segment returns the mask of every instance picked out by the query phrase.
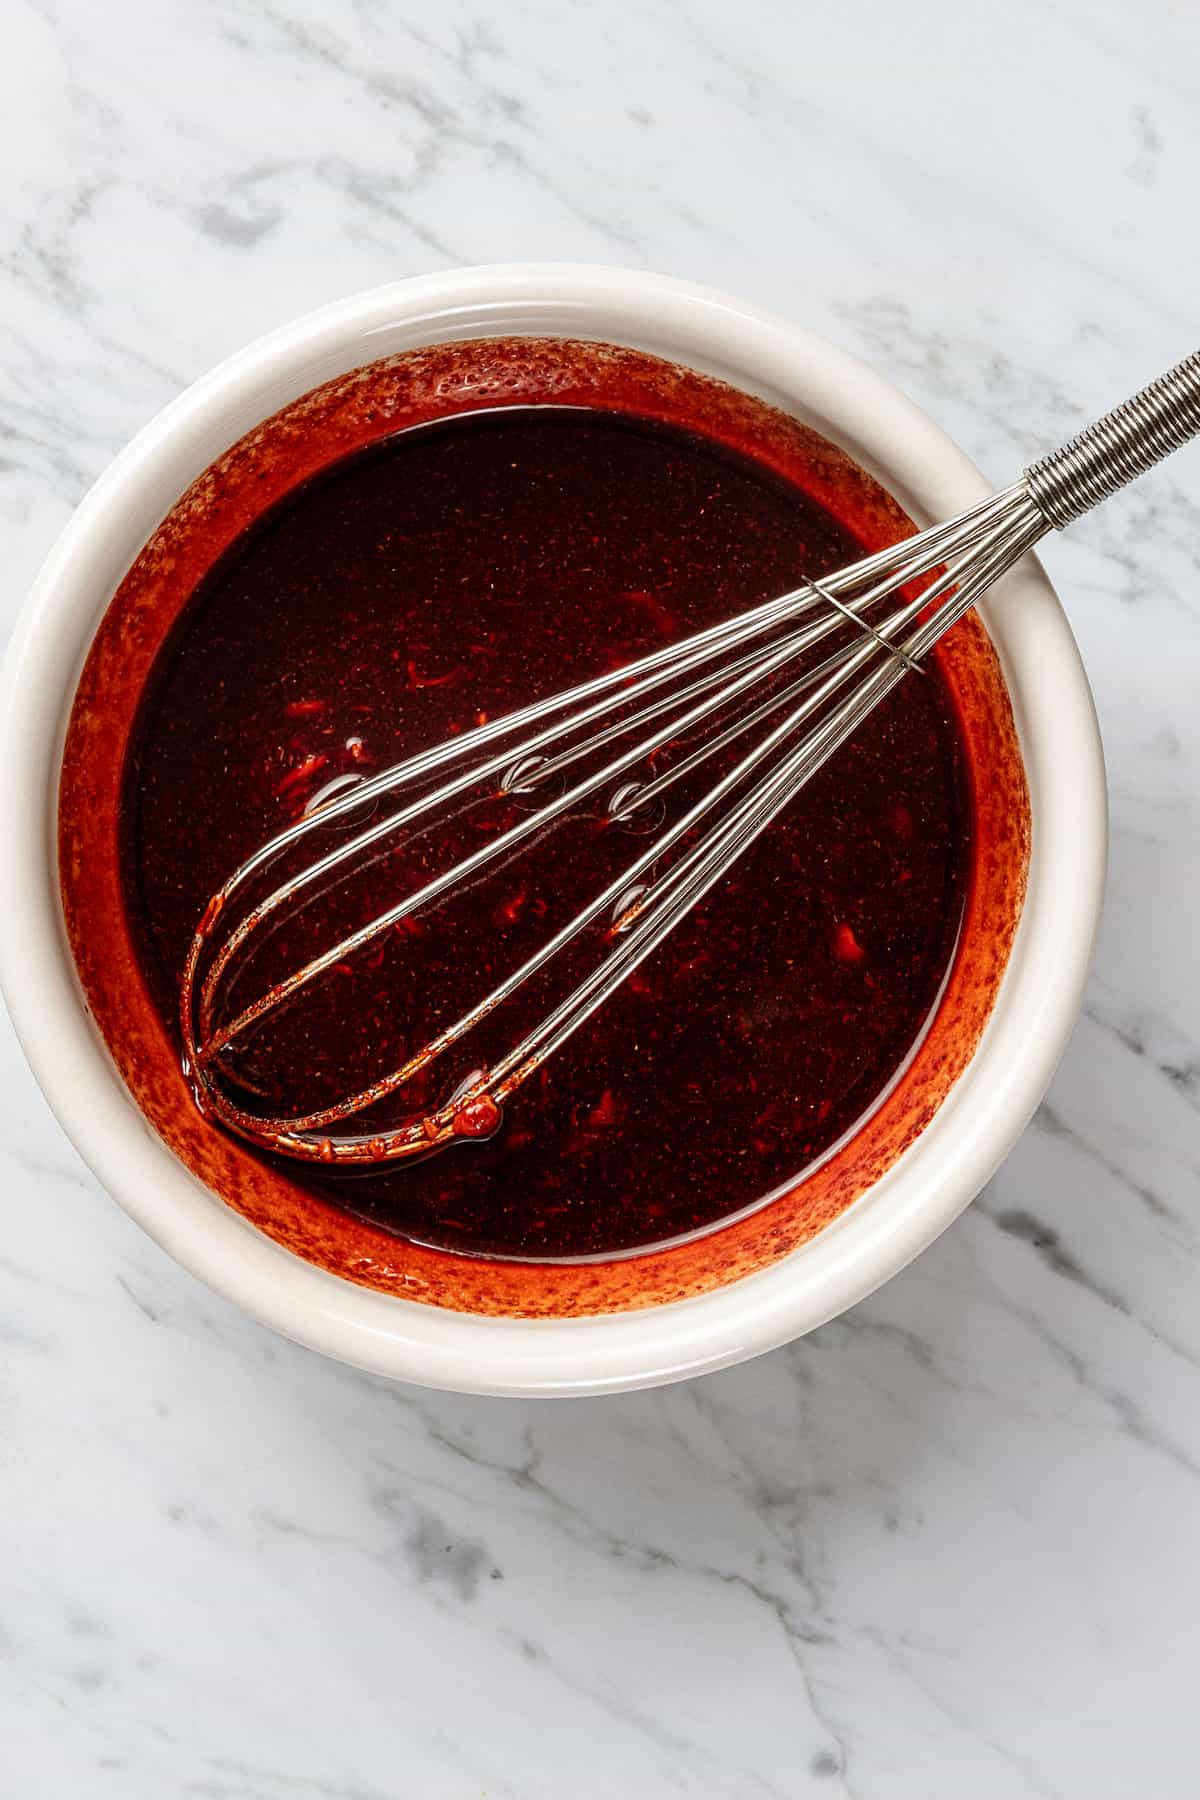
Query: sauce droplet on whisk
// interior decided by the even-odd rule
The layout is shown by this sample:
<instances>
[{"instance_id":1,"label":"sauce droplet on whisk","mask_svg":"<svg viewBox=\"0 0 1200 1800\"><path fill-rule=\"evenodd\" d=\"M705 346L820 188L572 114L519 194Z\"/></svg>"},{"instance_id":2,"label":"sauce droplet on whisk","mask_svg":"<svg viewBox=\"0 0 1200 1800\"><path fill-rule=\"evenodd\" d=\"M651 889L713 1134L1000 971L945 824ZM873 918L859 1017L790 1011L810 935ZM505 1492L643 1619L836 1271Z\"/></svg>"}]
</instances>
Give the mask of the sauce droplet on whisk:
<instances>
[{"instance_id":1,"label":"sauce droplet on whisk","mask_svg":"<svg viewBox=\"0 0 1200 1800\"><path fill-rule=\"evenodd\" d=\"M501 1108L491 1096L485 1093L474 1096L455 1108L451 1128L455 1136L474 1138L483 1138L493 1136L504 1120Z\"/></svg>"}]
</instances>

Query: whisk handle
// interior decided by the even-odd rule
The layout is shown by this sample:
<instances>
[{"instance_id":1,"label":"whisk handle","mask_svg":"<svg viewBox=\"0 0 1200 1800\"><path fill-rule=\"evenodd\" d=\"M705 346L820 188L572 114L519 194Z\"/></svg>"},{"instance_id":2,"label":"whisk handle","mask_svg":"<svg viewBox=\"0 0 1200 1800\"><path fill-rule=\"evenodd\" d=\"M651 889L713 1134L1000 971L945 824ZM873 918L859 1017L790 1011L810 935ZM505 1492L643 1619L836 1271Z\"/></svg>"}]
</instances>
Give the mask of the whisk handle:
<instances>
[{"instance_id":1,"label":"whisk handle","mask_svg":"<svg viewBox=\"0 0 1200 1800\"><path fill-rule=\"evenodd\" d=\"M1059 448L1031 464L1023 473L1025 486L1051 525L1060 531L1144 473L1200 433L1200 354L1198 350Z\"/></svg>"}]
</instances>

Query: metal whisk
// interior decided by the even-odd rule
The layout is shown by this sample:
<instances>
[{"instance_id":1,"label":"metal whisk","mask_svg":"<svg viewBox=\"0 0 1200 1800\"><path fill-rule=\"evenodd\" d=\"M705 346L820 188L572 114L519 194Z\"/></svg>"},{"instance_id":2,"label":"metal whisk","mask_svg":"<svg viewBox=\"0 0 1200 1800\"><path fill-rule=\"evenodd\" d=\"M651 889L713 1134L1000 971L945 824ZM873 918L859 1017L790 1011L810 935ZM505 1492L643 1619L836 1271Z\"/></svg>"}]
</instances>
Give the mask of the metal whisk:
<instances>
[{"instance_id":1,"label":"metal whisk","mask_svg":"<svg viewBox=\"0 0 1200 1800\"><path fill-rule=\"evenodd\" d=\"M461 1137L487 1137L500 1125L504 1104L662 942L938 639L1051 528L1062 529L1200 433L1199 351L1062 447L1032 464L1012 485L961 515L640 659L421 752L327 799L245 861L214 896L196 930L181 982L181 1017L186 1071L201 1109L252 1142L291 1157L344 1165L404 1158ZM230 1074L230 1059L265 1020L399 926L444 904L487 868L505 866L552 826L583 808L634 828L634 855L599 893L406 1061L349 1095L295 1116L270 1116ZM521 805L512 823L239 1007L229 996L258 946L296 910L404 840L429 836L479 795L508 795ZM592 961L517 1044L453 1083L436 1106L405 1107L405 1089L533 981L590 946ZM681 811L667 819L663 799L674 788ZM695 775L712 764L699 792Z\"/></svg>"}]
</instances>

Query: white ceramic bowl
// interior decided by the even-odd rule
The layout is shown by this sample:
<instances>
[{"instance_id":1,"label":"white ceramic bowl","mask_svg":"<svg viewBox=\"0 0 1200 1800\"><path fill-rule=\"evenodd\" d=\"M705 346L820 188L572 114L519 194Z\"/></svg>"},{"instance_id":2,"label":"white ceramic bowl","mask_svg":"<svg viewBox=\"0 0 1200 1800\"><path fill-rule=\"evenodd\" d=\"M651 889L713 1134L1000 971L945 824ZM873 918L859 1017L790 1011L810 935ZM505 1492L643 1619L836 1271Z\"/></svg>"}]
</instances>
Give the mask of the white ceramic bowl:
<instances>
[{"instance_id":1,"label":"white ceramic bowl","mask_svg":"<svg viewBox=\"0 0 1200 1800\"><path fill-rule=\"evenodd\" d=\"M776 1265L704 1296L644 1311L564 1321L479 1318L397 1299L343 1281L291 1255L215 1197L173 1157L135 1109L85 1011L60 913L55 848L58 765L72 696L91 637L112 592L146 538L194 477L244 432L307 390L360 364L424 343L492 334L556 334L619 341L713 373L792 412L841 445L921 521L954 513L987 491L978 473L938 428L878 375L792 323L708 290L642 273L567 264L477 268L405 281L348 298L269 335L197 382L141 432L81 503L34 585L9 652L0 736L0 975L27 1056L60 1122L105 1186L164 1248L193 1273L283 1334L370 1371L440 1387L498 1394L584 1394L663 1383L734 1362L799 1336L861 1299L929 1244L975 1196L1015 1141L1044 1092L1075 1020L1098 917L1107 840L1102 752L1087 681L1063 611L1032 557L994 595L984 614L1009 684L1031 795L1034 840L1025 911L994 1011L971 1063L927 1129L884 1177L819 1235Z\"/></svg>"}]
</instances>

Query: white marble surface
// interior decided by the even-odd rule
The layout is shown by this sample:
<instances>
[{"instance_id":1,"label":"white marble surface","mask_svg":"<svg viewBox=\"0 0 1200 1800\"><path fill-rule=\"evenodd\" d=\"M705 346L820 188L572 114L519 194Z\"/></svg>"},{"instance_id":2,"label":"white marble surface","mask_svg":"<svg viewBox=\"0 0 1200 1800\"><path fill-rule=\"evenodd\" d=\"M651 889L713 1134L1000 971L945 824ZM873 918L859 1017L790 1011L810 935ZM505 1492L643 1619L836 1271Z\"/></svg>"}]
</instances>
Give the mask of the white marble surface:
<instances>
[{"instance_id":1,"label":"white marble surface","mask_svg":"<svg viewBox=\"0 0 1200 1800\"><path fill-rule=\"evenodd\" d=\"M1200 947L1200 453L1193 452L1045 553L1085 646L1107 734L1114 824L1110 901L1086 1012L1043 1113L986 1195L921 1261L856 1312L785 1352L673 1391L562 1405L467 1400L384 1386L277 1341L175 1269L102 1195L51 1121L7 1034L0 1073L0 1790L24 1800L598 1800L602 1797L1142 1796L1180 1800L1200 1792ZM1183 0L1017 0L1003 8L914 1L614 0L4 0L0 8L0 492L4 621L83 488L136 428L200 370L261 330L346 290L454 262L548 256L644 265L720 284L789 311L899 379L997 478L1200 341L1194 195L1200 137L1200 10Z\"/></svg>"}]
</instances>

